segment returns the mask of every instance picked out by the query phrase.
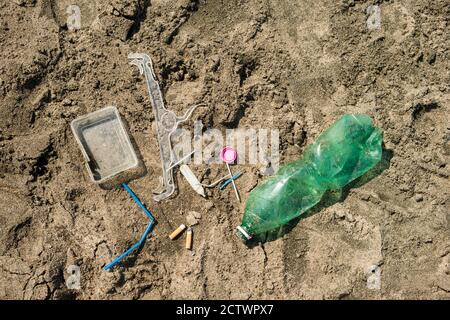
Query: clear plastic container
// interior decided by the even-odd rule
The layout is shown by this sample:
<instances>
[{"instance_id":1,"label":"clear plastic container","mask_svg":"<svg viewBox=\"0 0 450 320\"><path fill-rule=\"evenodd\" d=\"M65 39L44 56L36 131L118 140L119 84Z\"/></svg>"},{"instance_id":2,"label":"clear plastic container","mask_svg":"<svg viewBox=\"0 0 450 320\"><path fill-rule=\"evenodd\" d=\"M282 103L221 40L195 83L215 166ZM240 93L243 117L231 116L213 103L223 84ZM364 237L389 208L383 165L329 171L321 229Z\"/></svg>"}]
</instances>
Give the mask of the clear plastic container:
<instances>
[{"instance_id":1,"label":"clear plastic container","mask_svg":"<svg viewBox=\"0 0 450 320\"><path fill-rule=\"evenodd\" d=\"M109 106L92 113L82 116L72 121L71 128L80 147L86 162L87 169L92 180L97 183L102 183L125 171L138 167L139 164L137 156L118 111L116 107Z\"/></svg>"}]
</instances>

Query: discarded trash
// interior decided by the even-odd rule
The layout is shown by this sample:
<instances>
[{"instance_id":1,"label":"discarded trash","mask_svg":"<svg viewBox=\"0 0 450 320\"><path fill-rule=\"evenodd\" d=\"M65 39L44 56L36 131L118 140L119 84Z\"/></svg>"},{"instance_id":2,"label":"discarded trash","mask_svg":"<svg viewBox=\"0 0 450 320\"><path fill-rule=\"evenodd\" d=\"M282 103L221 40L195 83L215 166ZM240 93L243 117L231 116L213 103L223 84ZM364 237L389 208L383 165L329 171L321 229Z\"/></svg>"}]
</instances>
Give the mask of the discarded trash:
<instances>
[{"instance_id":1,"label":"discarded trash","mask_svg":"<svg viewBox=\"0 0 450 320\"><path fill-rule=\"evenodd\" d=\"M259 184L250 194L246 204L245 213L241 224L238 228L238 235L247 239L253 235L257 235L278 227L298 216L318 203L326 190L341 188L353 180L361 176L373 167L381 160L383 132L374 126L371 118L366 115L360 115L346 114L320 135L314 143L307 148L302 159L290 163L284 166L273 176Z\"/></svg>"},{"instance_id":2,"label":"discarded trash","mask_svg":"<svg viewBox=\"0 0 450 320\"><path fill-rule=\"evenodd\" d=\"M242 174L241 172L237 172L237 173L233 175L233 177L227 180L223 183L220 185L219 189L222 190L230 183L234 180L235 180L241 176Z\"/></svg>"},{"instance_id":3,"label":"discarded trash","mask_svg":"<svg viewBox=\"0 0 450 320\"><path fill-rule=\"evenodd\" d=\"M178 165L183 162L187 159L193 154L195 153L195 150L193 151L187 155L185 156L181 159L169 167L167 170L171 170L172 169Z\"/></svg>"},{"instance_id":4,"label":"discarded trash","mask_svg":"<svg viewBox=\"0 0 450 320\"><path fill-rule=\"evenodd\" d=\"M146 229L138 242L134 245L103 268L104 270L108 270L112 268L124 258L132 252L141 246L145 241L152 228L155 223L155 219L135 194L129 186L125 183L123 183L122 186L130 195L133 199L150 219L150 221Z\"/></svg>"},{"instance_id":5,"label":"discarded trash","mask_svg":"<svg viewBox=\"0 0 450 320\"><path fill-rule=\"evenodd\" d=\"M124 171L138 166L138 160L128 135L122 122L118 111L116 107L110 106L78 118L72 121L71 127L76 139L87 162L87 167L89 174L94 182L101 183L115 176ZM149 224L138 242L103 268L109 270L144 243L155 222L155 219L127 184L123 182L122 186L150 219Z\"/></svg>"},{"instance_id":6,"label":"discarded trash","mask_svg":"<svg viewBox=\"0 0 450 320\"><path fill-rule=\"evenodd\" d=\"M160 155L162 163L162 191L154 195L154 200L159 201L163 200L171 196L176 189L173 177L172 165L176 161L171 142L171 136L181 123L187 120L191 115L195 108L203 104L191 106L185 114L181 117L177 117L174 112L166 109L164 105L163 98L160 88L153 70L152 61L148 55L140 53L132 53L127 56L131 60L130 64L136 65L139 69L141 74L145 76L148 91L157 126L157 134L160 150Z\"/></svg>"},{"instance_id":7,"label":"discarded trash","mask_svg":"<svg viewBox=\"0 0 450 320\"><path fill-rule=\"evenodd\" d=\"M172 240L174 239L186 229L186 225L182 224L168 236Z\"/></svg>"},{"instance_id":8,"label":"discarded trash","mask_svg":"<svg viewBox=\"0 0 450 320\"><path fill-rule=\"evenodd\" d=\"M138 166L138 160L127 133L122 122L117 107L110 106L72 120L71 128L80 147L83 155L87 163L88 172L92 180L97 183L102 183L120 173Z\"/></svg>"},{"instance_id":9,"label":"discarded trash","mask_svg":"<svg viewBox=\"0 0 450 320\"><path fill-rule=\"evenodd\" d=\"M229 166L229 164L233 164L237 157L237 152L233 148L226 146L224 147L223 147L220 153L221 160L225 162L230 176L231 176L231 182L232 182L236 197L240 203L240 199L238 191L233 178L233 175Z\"/></svg>"},{"instance_id":10,"label":"discarded trash","mask_svg":"<svg viewBox=\"0 0 450 320\"><path fill-rule=\"evenodd\" d=\"M222 177L214 182L210 184L202 184L204 183L200 184L204 187L209 188L214 188L216 186L225 179L230 177L230 174L226 174L228 175Z\"/></svg>"},{"instance_id":11,"label":"discarded trash","mask_svg":"<svg viewBox=\"0 0 450 320\"><path fill-rule=\"evenodd\" d=\"M380 266L376 265L371 265L368 269L366 273L367 274L367 278L366 282L367 284L367 288L373 290L380 290L381 288L381 270Z\"/></svg>"},{"instance_id":12,"label":"discarded trash","mask_svg":"<svg viewBox=\"0 0 450 320\"><path fill-rule=\"evenodd\" d=\"M180 166L180 171L194 190L195 191L199 194L204 197L206 197L205 192L201 184L195 175L192 171L187 165L184 164Z\"/></svg>"},{"instance_id":13,"label":"discarded trash","mask_svg":"<svg viewBox=\"0 0 450 320\"><path fill-rule=\"evenodd\" d=\"M227 163L234 163L237 158L237 154L236 150L230 147L226 146L222 148L220 152L220 156L222 160L223 161Z\"/></svg>"},{"instance_id":14,"label":"discarded trash","mask_svg":"<svg viewBox=\"0 0 450 320\"><path fill-rule=\"evenodd\" d=\"M192 248L192 242L193 232L191 227L190 226L187 230L186 236L186 240L185 247L186 249L191 250Z\"/></svg>"}]
</instances>

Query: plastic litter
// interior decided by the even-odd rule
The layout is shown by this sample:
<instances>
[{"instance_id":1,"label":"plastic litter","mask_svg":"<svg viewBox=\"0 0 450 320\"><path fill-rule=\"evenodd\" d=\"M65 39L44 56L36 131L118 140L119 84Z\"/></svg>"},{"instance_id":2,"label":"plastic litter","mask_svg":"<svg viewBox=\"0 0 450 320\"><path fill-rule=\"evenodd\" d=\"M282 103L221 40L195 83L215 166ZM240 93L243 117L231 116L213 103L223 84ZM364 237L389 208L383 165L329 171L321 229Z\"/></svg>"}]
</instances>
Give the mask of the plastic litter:
<instances>
[{"instance_id":1,"label":"plastic litter","mask_svg":"<svg viewBox=\"0 0 450 320\"><path fill-rule=\"evenodd\" d=\"M73 132L85 159L88 172L92 180L97 183L101 183L127 170L138 166L138 160L134 149L116 107L110 106L78 118L72 121L71 126ZM107 270L112 268L132 252L141 246L145 241L155 222L155 219L127 184L123 182L122 186L150 219L149 224L138 242L108 264L102 269Z\"/></svg>"},{"instance_id":2,"label":"plastic litter","mask_svg":"<svg viewBox=\"0 0 450 320\"><path fill-rule=\"evenodd\" d=\"M230 164L234 163L237 158L237 154L236 150L230 147L226 146L222 148L220 152L220 156L222 160L223 161Z\"/></svg>"},{"instance_id":3,"label":"plastic litter","mask_svg":"<svg viewBox=\"0 0 450 320\"><path fill-rule=\"evenodd\" d=\"M171 141L171 136L181 123L186 121L191 115L195 108L205 104L200 104L189 107L188 111L181 117L176 116L174 112L166 109L164 105L163 98L158 82L154 73L151 59L148 55L141 53L131 53L127 56L130 60L130 64L135 65L139 68L140 74L145 76L148 91L155 118L157 130L157 136L159 144L161 161L162 161L162 190L154 193L154 201L161 201L171 196L174 192L176 188L173 177L172 165L176 162L176 157L174 154Z\"/></svg>"},{"instance_id":4,"label":"plastic litter","mask_svg":"<svg viewBox=\"0 0 450 320\"><path fill-rule=\"evenodd\" d=\"M237 154L236 150L230 147L226 146L224 147L223 147L220 153L221 160L225 162L230 176L231 176L231 179L237 200L240 202L240 197L236 186L233 177L229 164L232 164L237 158Z\"/></svg>"},{"instance_id":5,"label":"plastic litter","mask_svg":"<svg viewBox=\"0 0 450 320\"><path fill-rule=\"evenodd\" d=\"M138 166L138 160L134 149L120 117L117 107L110 106L77 118L71 122L71 128L78 144L86 161L86 165L89 175L94 182L101 183L115 176L120 173Z\"/></svg>"},{"instance_id":6,"label":"plastic litter","mask_svg":"<svg viewBox=\"0 0 450 320\"><path fill-rule=\"evenodd\" d=\"M195 151L192 152L185 156L181 159L169 167L167 170L170 170L177 166L181 163L183 162L191 156L191 155L195 153Z\"/></svg>"},{"instance_id":7,"label":"plastic litter","mask_svg":"<svg viewBox=\"0 0 450 320\"><path fill-rule=\"evenodd\" d=\"M225 179L230 177L230 175L228 174L225 176L224 176L210 184L202 184L204 183L200 184L204 187L209 188L214 188L216 186Z\"/></svg>"},{"instance_id":8,"label":"plastic litter","mask_svg":"<svg viewBox=\"0 0 450 320\"><path fill-rule=\"evenodd\" d=\"M361 176L376 165L381 160L383 132L374 126L371 118L366 115L360 115L346 114L320 135L314 143L307 148L302 159L290 163L284 166L273 176L259 184L249 195L241 225L237 229L240 237L247 239L254 235L258 235L281 226L308 210L319 202L326 190L340 189L351 181Z\"/></svg>"}]
</instances>

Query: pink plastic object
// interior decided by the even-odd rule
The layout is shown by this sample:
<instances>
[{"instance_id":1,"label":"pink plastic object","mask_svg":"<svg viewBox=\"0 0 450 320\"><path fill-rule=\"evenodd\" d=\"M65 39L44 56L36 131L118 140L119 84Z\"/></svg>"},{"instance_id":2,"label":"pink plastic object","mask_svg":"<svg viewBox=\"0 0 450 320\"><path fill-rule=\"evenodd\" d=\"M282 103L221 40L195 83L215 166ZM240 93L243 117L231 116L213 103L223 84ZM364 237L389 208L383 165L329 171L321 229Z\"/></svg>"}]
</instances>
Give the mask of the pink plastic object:
<instances>
[{"instance_id":1,"label":"pink plastic object","mask_svg":"<svg viewBox=\"0 0 450 320\"><path fill-rule=\"evenodd\" d=\"M231 147L226 146L222 148L220 152L220 158L225 162L229 164L234 163L237 157L237 153L236 150Z\"/></svg>"}]
</instances>

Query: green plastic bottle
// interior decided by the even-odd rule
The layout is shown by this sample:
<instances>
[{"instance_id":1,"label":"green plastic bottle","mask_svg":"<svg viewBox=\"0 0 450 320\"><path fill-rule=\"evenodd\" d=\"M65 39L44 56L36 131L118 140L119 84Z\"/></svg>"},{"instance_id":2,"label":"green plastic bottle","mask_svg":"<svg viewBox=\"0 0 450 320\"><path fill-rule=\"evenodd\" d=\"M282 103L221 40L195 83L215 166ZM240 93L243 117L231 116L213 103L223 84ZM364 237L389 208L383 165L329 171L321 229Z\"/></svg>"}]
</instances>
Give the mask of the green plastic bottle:
<instances>
[{"instance_id":1,"label":"green plastic bottle","mask_svg":"<svg viewBox=\"0 0 450 320\"><path fill-rule=\"evenodd\" d=\"M383 135L381 130L375 127L371 118L365 115L346 114L319 136L315 142L306 149L303 159L295 161L281 167L275 175L263 181L250 193L241 225L237 228L239 236L245 239L249 239L253 236L258 235L281 226L303 213L318 203L326 190L340 189L353 180L361 176L376 165L381 160Z\"/></svg>"}]
</instances>

